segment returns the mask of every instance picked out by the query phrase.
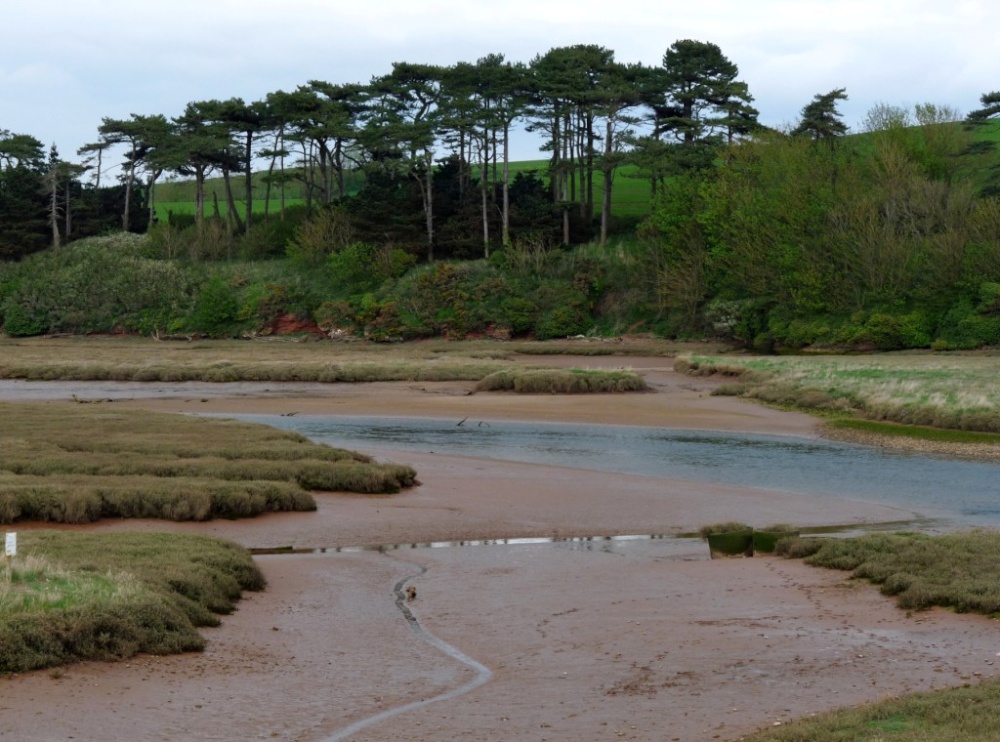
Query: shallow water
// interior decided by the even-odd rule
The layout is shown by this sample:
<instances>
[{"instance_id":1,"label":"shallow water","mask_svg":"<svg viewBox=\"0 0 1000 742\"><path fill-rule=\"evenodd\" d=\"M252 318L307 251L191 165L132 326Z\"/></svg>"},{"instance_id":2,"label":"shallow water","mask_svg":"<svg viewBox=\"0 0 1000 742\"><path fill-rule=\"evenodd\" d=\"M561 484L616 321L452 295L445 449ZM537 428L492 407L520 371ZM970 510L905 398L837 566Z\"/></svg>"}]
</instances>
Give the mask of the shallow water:
<instances>
[{"instance_id":1,"label":"shallow water","mask_svg":"<svg viewBox=\"0 0 1000 742\"><path fill-rule=\"evenodd\" d=\"M391 451L413 451L472 456L661 477L716 482L820 496L844 497L906 508L960 525L1000 526L1000 464L943 458L818 439L621 426L514 422L452 421L439 419L318 416L239 415L240 419L298 431L316 441L378 455Z\"/></svg>"},{"instance_id":2,"label":"shallow water","mask_svg":"<svg viewBox=\"0 0 1000 742\"><path fill-rule=\"evenodd\" d=\"M394 451L432 452L739 485L813 495L842 497L902 507L954 525L1000 527L1000 463L957 460L817 439L623 426L485 421L405 418L333 416L230 415L238 418L299 431L317 441L379 455ZM309 383L271 384L251 382L241 384L114 382L41 382L0 379L0 400L69 399L73 393L87 399L122 399L178 396L199 399L226 396L284 396L290 392L307 393L327 387Z\"/></svg>"}]
</instances>

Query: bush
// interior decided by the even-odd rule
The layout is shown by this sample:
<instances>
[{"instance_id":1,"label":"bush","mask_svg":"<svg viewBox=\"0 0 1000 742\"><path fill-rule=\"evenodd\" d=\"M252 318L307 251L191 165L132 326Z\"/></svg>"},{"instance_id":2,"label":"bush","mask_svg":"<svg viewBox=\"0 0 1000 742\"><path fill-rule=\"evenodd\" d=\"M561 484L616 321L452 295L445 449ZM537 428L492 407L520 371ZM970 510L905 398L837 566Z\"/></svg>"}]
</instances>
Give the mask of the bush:
<instances>
[{"instance_id":1,"label":"bush","mask_svg":"<svg viewBox=\"0 0 1000 742\"><path fill-rule=\"evenodd\" d=\"M204 333L215 338L235 335L238 329L239 305L235 288L221 276L215 275L204 284L199 292L192 311L185 324L188 330Z\"/></svg>"},{"instance_id":2,"label":"bush","mask_svg":"<svg viewBox=\"0 0 1000 742\"><path fill-rule=\"evenodd\" d=\"M365 243L353 243L331 253L327 259L327 270L332 286L343 295L347 295L376 290L387 280L401 277L417 262L414 256L398 248L380 247Z\"/></svg>"},{"instance_id":3,"label":"bush","mask_svg":"<svg viewBox=\"0 0 1000 742\"><path fill-rule=\"evenodd\" d=\"M973 349L985 346L1000 345L1000 313L993 308L998 299L994 297L992 288L998 284L985 283L981 291L981 302L975 307L970 299L964 298L957 302L943 317L938 330L934 348L939 350L958 349Z\"/></svg>"},{"instance_id":4,"label":"bush","mask_svg":"<svg viewBox=\"0 0 1000 742\"><path fill-rule=\"evenodd\" d=\"M313 217L300 224L286 247L286 254L294 263L306 267L317 267L322 265L332 253L344 249L354 241L354 232L349 215L344 209L334 206L319 209Z\"/></svg>"},{"instance_id":5,"label":"bush","mask_svg":"<svg viewBox=\"0 0 1000 742\"><path fill-rule=\"evenodd\" d=\"M192 300L195 282L191 274L177 264L149 258L146 238L135 235L117 234L111 236L81 240L62 249L33 255L15 267L1 306L8 334L29 335L47 332L112 332L122 329L150 332L166 329L184 313Z\"/></svg>"},{"instance_id":6,"label":"bush","mask_svg":"<svg viewBox=\"0 0 1000 742\"><path fill-rule=\"evenodd\" d=\"M885 351L930 347L931 337L924 315L918 311L903 315L893 315L874 312L854 339L855 343L872 343L878 350Z\"/></svg>"},{"instance_id":7,"label":"bush","mask_svg":"<svg viewBox=\"0 0 1000 742\"><path fill-rule=\"evenodd\" d=\"M536 339L543 340L586 334L592 325L592 320L588 312L578 305L567 305L553 308L543 313L536 324L535 333Z\"/></svg>"}]
</instances>

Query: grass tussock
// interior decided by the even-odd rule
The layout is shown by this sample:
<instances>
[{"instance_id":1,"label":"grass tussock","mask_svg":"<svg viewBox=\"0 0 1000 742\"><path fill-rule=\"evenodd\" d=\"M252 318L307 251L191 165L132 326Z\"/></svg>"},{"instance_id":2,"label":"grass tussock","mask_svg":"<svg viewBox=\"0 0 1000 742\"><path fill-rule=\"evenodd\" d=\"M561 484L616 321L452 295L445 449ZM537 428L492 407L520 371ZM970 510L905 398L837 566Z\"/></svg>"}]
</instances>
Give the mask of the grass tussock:
<instances>
[{"instance_id":1,"label":"grass tussock","mask_svg":"<svg viewBox=\"0 0 1000 742\"><path fill-rule=\"evenodd\" d=\"M615 393L647 391L648 387L644 379L635 372L626 370L584 370L580 369L560 370L532 370L508 369L493 373L482 379L476 386L476 391L512 391L525 394L566 394Z\"/></svg>"},{"instance_id":2,"label":"grass tussock","mask_svg":"<svg viewBox=\"0 0 1000 742\"><path fill-rule=\"evenodd\" d=\"M0 404L4 425L0 430L0 524L28 521L84 523L108 517L195 520L251 517L268 512L316 510L312 490L366 493L394 493L417 482L415 471L410 467L375 462L368 456L311 442L300 434L236 421L65 404Z\"/></svg>"},{"instance_id":3,"label":"grass tussock","mask_svg":"<svg viewBox=\"0 0 1000 742\"><path fill-rule=\"evenodd\" d=\"M712 357L683 357L675 360L675 369L687 374L733 376L737 381L722 386L714 393L737 395L779 405L849 414L869 421L895 423L910 427L907 435L922 438L921 429L934 428L1000 434L1000 388L996 371L998 358L995 353L983 352L972 354L881 354L876 356L754 357L724 360Z\"/></svg>"},{"instance_id":4,"label":"grass tussock","mask_svg":"<svg viewBox=\"0 0 1000 742\"><path fill-rule=\"evenodd\" d=\"M230 613L244 590L261 590L265 579L245 549L214 538L190 535L153 533L107 534L78 534L36 531L20 534L18 556L0 563L0 673L20 672L67 664L75 661L124 659L139 653L165 654L201 650L205 644L196 627L218 625L218 615Z\"/></svg>"}]
</instances>

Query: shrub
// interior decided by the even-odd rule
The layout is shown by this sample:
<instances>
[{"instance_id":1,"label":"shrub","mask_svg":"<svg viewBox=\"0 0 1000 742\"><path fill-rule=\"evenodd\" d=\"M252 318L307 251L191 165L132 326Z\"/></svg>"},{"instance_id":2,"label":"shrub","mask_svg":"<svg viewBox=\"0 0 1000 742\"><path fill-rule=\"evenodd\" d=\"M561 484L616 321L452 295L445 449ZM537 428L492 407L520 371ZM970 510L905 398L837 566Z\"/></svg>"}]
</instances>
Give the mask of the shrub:
<instances>
[{"instance_id":1,"label":"shrub","mask_svg":"<svg viewBox=\"0 0 1000 742\"><path fill-rule=\"evenodd\" d=\"M186 326L190 330L216 337L231 336L237 332L238 325L239 305L235 288L221 276L215 275L203 285L198 295L191 313L186 322Z\"/></svg>"},{"instance_id":2,"label":"shrub","mask_svg":"<svg viewBox=\"0 0 1000 742\"><path fill-rule=\"evenodd\" d=\"M544 340L585 334L590 329L592 321L588 312L578 305L566 305L553 308L543 312L536 325L535 332L535 337L540 340Z\"/></svg>"},{"instance_id":3,"label":"shrub","mask_svg":"<svg viewBox=\"0 0 1000 742\"><path fill-rule=\"evenodd\" d=\"M934 348L939 350L958 349L972 349L990 345L1000 345L1000 313L993 309L996 300L993 296L991 287L997 284L984 284L981 293L981 303L975 308L971 300L964 298L956 303L942 318Z\"/></svg>"},{"instance_id":4,"label":"shrub","mask_svg":"<svg viewBox=\"0 0 1000 742\"><path fill-rule=\"evenodd\" d=\"M354 233L349 216L344 209L334 206L320 209L309 219L299 225L286 248L286 254L293 262L306 267L317 267L322 265L331 253L346 247L353 242Z\"/></svg>"},{"instance_id":5,"label":"shrub","mask_svg":"<svg viewBox=\"0 0 1000 742\"><path fill-rule=\"evenodd\" d=\"M881 313L873 313L855 338L855 342L862 343L870 342L879 350L885 351L929 347L931 339L926 320L921 312L914 312L904 315L893 315Z\"/></svg>"},{"instance_id":6,"label":"shrub","mask_svg":"<svg viewBox=\"0 0 1000 742\"><path fill-rule=\"evenodd\" d=\"M145 331L165 328L190 305L194 282L188 271L175 264L149 258L145 237L120 234L76 242L59 251L51 251L31 256L17 266L15 278L10 282L2 308L8 333L14 335L38 334L44 332L110 332L122 328Z\"/></svg>"},{"instance_id":7,"label":"shrub","mask_svg":"<svg viewBox=\"0 0 1000 742\"><path fill-rule=\"evenodd\" d=\"M340 292L345 295L372 291L380 287L386 280L398 278L406 273L416 263L416 258L403 250L387 246L381 247L365 243L353 243L331 253L327 259L327 271L332 285Z\"/></svg>"}]
</instances>

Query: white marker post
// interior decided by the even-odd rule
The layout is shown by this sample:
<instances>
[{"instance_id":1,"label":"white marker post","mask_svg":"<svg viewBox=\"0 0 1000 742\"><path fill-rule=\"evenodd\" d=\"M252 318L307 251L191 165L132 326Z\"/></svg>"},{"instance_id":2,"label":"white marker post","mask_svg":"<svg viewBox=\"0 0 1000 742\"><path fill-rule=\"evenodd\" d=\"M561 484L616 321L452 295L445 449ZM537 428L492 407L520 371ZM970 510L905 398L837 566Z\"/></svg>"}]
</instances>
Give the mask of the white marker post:
<instances>
[{"instance_id":1,"label":"white marker post","mask_svg":"<svg viewBox=\"0 0 1000 742\"><path fill-rule=\"evenodd\" d=\"M17 536L16 532L7 532L5 540L5 556L9 558L16 556L17 546Z\"/></svg>"}]
</instances>

